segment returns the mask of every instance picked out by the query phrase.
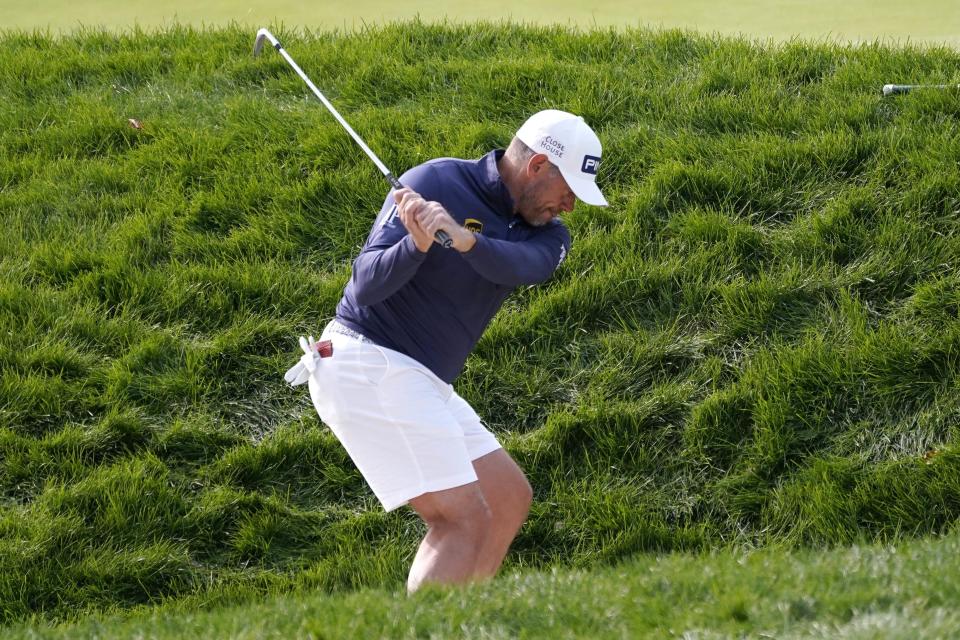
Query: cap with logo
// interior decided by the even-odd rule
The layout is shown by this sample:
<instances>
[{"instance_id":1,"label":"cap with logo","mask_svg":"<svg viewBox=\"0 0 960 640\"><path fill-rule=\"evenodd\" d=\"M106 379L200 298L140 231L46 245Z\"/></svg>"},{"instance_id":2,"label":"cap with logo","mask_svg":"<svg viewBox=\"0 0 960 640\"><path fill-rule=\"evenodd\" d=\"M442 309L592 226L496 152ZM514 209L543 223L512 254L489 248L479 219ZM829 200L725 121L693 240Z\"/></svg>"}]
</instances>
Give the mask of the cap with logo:
<instances>
[{"instance_id":1,"label":"cap with logo","mask_svg":"<svg viewBox=\"0 0 960 640\"><path fill-rule=\"evenodd\" d=\"M550 109L541 111L531 116L516 133L516 137L537 153L545 154L553 165L557 167L570 188L578 198L591 205L604 206L608 204L595 182L601 156L601 144L597 136L581 117L564 111Z\"/></svg>"}]
</instances>

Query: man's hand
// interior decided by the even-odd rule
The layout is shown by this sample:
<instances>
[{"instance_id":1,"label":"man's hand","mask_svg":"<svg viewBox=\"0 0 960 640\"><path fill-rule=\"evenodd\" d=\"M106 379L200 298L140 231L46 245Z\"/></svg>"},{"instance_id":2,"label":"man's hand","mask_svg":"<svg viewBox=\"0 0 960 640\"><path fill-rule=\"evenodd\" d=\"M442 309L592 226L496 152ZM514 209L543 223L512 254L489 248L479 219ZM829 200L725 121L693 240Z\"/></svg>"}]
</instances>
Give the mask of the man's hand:
<instances>
[{"instance_id":1,"label":"man's hand","mask_svg":"<svg viewBox=\"0 0 960 640\"><path fill-rule=\"evenodd\" d=\"M394 196L397 203L400 220L411 235L419 251L426 252L435 240L434 235L439 230L445 231L453 241L453 248L461 252L469 251L476 241L473 233L458 225L440 203L426 200L412 189L405 188L395 192Z\"/></svg>"}]
</instances>

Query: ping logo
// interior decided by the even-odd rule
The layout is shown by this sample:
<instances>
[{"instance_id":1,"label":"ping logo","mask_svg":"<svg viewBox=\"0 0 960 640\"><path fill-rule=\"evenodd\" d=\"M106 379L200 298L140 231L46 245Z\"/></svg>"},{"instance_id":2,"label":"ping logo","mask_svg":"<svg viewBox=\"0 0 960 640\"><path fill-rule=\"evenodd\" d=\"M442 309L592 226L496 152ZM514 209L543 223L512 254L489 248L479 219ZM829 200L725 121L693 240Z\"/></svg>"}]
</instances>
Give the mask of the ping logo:
<instances>
[{"instance_id":1,"label":"ping logo","mask_svg":"<svg viewBox=\"0 0 960 640\"><path fill-rule=\"evenodd\" d=\"M600 164L600 158L588 155L585 155L581 169L582 172L594 175L596 175Z\"/></svg>"},{"instance_id":2,"label":"ping logo","mask_svg":"<svg viewBox=\"0 0 960 640\"><path fill-rule=\"evenodd\" d=\"M479 220L471 218L467 218L464 223L464 226L467 230L478 234L482 232L483 224Z\"/></svg>"}]
</instances>

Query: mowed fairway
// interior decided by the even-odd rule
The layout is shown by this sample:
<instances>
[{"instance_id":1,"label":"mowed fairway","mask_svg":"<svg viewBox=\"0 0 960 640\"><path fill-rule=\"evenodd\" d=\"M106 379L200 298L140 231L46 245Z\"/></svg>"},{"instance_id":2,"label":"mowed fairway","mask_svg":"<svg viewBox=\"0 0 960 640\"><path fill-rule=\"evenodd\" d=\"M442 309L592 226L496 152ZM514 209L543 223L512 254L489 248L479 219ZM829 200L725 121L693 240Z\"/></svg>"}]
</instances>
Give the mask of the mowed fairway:
<instances>
[{"instance_id":1,"label":"mowed fairway","mask_svg":"<svg viewBox=\"0 0 960 640\"><path fill-rule=\"evenodd\" d=\"M137 0L119 3L106 0L48 0L40 3L23 0L1 0L0 5L0 25L9 28L70 30L80 25L102 25L112 28L167 26L177 22L195 25L222 25L231 24L301 26L314 29L353 28L418 17L424 21L449 20L457 22L510 20L538 24L562 24L583 27L606 27L643 26L686 29L782 40L798 36L809 39L828 39L841 42L901 41L960 45L960 3L953 0L923 0L915 3L898 0L743 0L721 3L710 0L658 0L650 2L560 0L548 3L520 3L503 0L480 2L458 0L433 6L424 2L377 0L302 2L291 0L216 0L201 3L187 0L164 2Z\"/></svg>"}]
</instances>

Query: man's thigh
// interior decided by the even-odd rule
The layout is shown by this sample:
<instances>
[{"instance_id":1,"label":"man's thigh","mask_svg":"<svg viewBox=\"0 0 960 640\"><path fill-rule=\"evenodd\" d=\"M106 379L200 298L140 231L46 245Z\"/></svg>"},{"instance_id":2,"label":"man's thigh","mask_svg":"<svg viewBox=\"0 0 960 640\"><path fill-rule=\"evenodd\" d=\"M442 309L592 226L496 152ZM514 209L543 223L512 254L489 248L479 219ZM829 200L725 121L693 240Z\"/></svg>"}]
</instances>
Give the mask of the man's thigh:
<instances>
[{"instance_id":1,"label":"man's thigh","mask_svg":"<svg viewBox=\"0 0 960 640\"><path fill-rule=\"evenodd\" d=\"M355 344L335 345L333 356L310 381L311 394L318 412L340 441L386 510L392 510L425 493L457 487L477 480L468 448L459 422L448 406L450 390L422 371L393 360L389 351L376 346Z\"/></svg>"}]
</instances>

